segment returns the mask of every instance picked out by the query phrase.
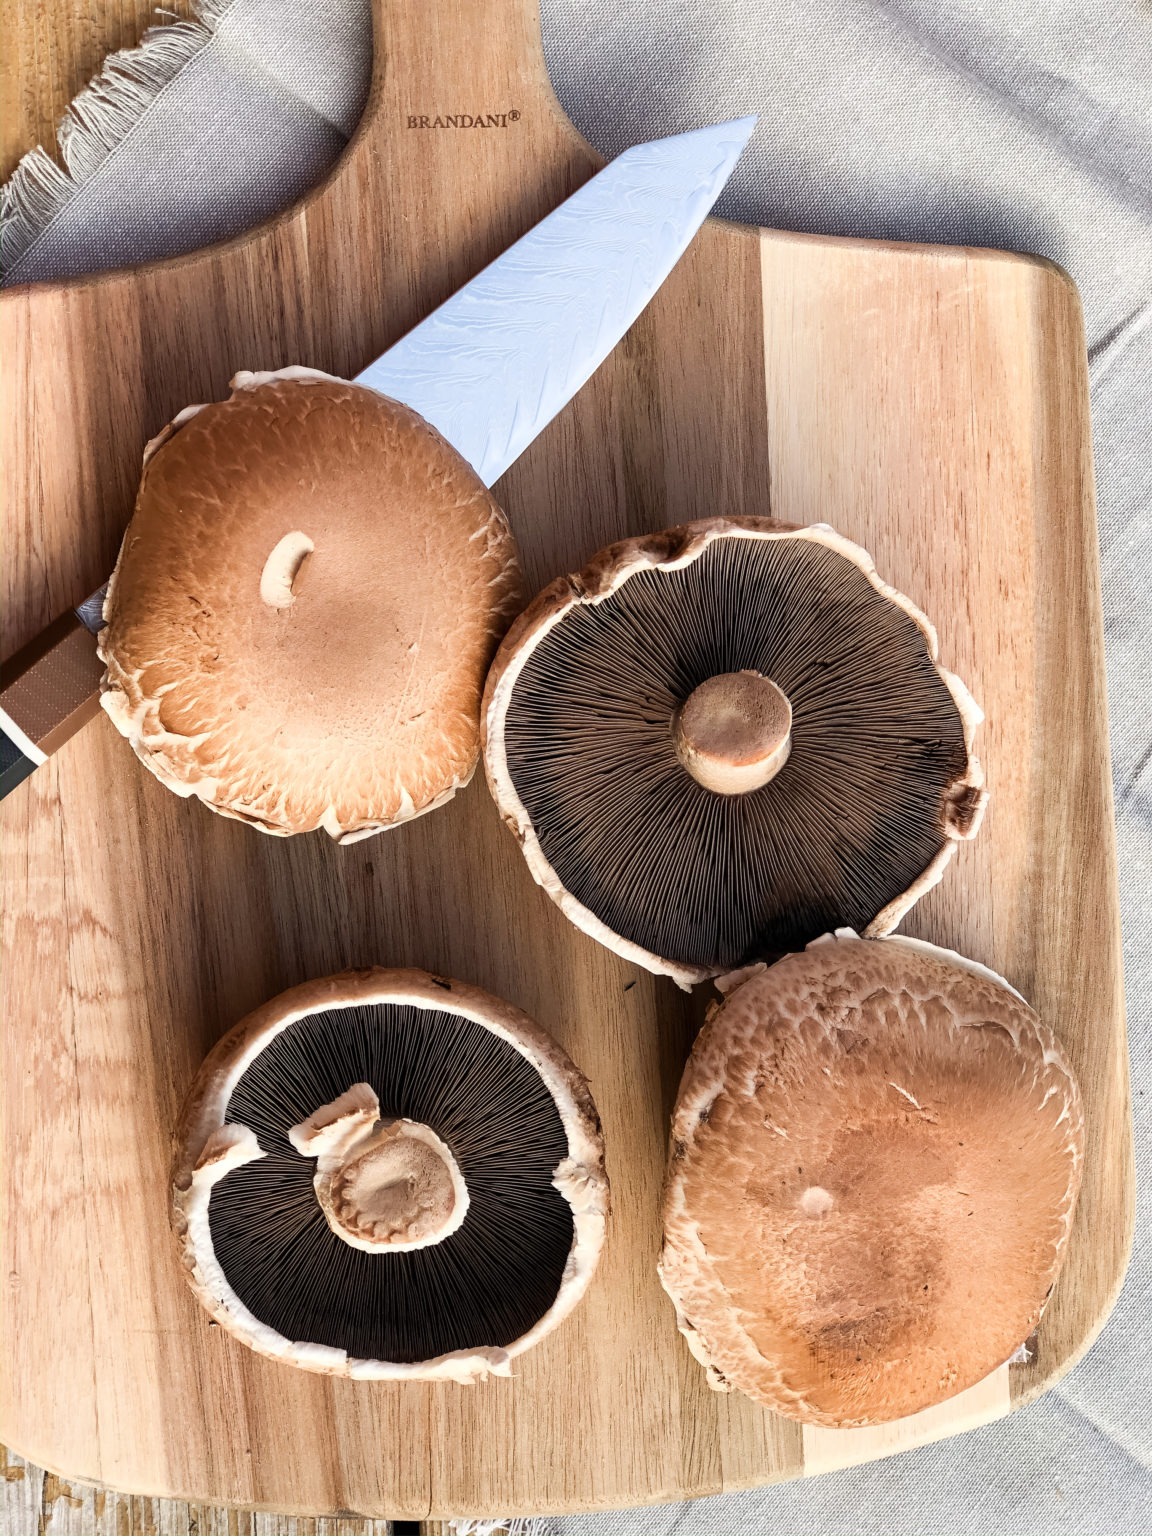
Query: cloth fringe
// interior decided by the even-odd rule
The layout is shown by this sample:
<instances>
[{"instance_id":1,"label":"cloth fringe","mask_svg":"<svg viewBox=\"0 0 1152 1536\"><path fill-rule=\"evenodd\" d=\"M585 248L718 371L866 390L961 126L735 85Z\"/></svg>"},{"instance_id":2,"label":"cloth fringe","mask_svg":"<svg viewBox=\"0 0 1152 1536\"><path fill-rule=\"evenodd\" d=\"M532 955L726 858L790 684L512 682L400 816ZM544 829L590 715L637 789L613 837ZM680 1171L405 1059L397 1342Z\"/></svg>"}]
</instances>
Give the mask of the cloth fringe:
<instances>
[{"instance_id":1,"label":"cloth fringe","mask_svg":"<svg viewBox=\"0 0 1152 1536\"><path fill-rule=\"evenodd\" d=\"M540 1528L534 1518L521 1516L505 1520L495 1519L461 1519L448 1521L450 1528L459 1536L535 1536Z\"/></svg>"},{"instance_id":2,"label":"cloth fringe","mask_svg":"<svg viewBox=\"0 0 1152 1536\"><path fill-rule=\"evenodd\" d=\"M0 265L5 271L17 262L138 123L149 107L211 38L232 0L194 0L195 20L155 26L146 31L138 46L109 55L97 76L72 101L58 126L57 137L66 169L62 169L40 146L24 155L0 191Z\"/></svg>"}]
</instances>

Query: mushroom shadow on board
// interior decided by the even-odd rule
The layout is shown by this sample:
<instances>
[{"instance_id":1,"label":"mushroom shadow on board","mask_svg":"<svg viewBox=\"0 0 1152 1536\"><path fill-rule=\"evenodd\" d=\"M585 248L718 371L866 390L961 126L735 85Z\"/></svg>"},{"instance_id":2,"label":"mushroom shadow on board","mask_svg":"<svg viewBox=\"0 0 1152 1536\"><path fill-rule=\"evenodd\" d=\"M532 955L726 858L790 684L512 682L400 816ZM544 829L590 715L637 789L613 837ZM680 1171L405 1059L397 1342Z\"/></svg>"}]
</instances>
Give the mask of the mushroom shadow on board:
<instances>
[{"instance_id":1,"label":"mushroom shadow on board","mask_svg":"<svg viewBox=\"0 0 1152 1536\"><path fill-rule=\"evenodd\" d=\"M662 1137L666 1136L667 1129L679 1089L685 1063L704 1023L713 999L712 988L697 987L688 992L676 986L668 977L656 977L652 979L658 996L653 1012L653 1024L658 1036L658 1055L660 1078L660 1099L658 1117Z\"/></svg>"}]
</instances>

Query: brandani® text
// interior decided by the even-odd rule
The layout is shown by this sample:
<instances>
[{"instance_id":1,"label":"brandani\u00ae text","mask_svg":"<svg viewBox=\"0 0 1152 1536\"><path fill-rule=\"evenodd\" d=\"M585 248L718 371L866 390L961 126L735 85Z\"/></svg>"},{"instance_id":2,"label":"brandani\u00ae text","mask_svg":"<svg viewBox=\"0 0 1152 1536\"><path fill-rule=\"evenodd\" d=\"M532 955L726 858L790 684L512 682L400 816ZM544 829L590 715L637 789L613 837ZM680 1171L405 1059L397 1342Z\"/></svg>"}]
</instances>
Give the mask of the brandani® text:
<instances>
[{"instance_id":1,"label":"brandani\u00ae text","mask_svg":"<svg viewBox=\"0 0 1152 1536\"><path fill-rule=\"evenodd\" d=\"M426 115L408 115L407 124L410 129L418 128L429 129L504 128L519 121L521 114L517 109L499 113L483 113L473 114L465 113L430 116Z\"/></svg>"}]
</instances>

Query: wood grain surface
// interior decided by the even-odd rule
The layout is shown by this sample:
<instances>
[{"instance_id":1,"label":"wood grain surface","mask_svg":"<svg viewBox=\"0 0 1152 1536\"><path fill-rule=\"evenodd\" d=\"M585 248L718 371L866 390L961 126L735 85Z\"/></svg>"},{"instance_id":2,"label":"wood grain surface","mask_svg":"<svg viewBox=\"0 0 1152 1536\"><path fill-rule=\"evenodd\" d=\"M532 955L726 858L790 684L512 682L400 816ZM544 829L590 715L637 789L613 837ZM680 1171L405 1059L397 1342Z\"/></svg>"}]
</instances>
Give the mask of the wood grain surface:
<instances>
[{"instance_id":1,"label":"wood grain surface","mask_svg":"<svg viewBox=\"0 0 1152 1536\"><path fill-rule=\"evenodd\" d=\"M739 1396L714 1395L680 1341L654 1271L666 1119L707 988L689 998L587 940L535 886L480 781L435 815L343 850L322 836L274 841L167 793L101 717L4 802L4 1348L0 1439L57 1474L129 1491L298 1513L433 1516L610 1507L751 1486L880 1453L920 1431L853 1432L821 1444ZM1084 340L1078 298L1068 277L1042 261L987 252L808 238L709 223L649 309L589 385L500 483L532 592L613 538L725 511L829 522L873 551L880 571L938 623L943 661L964 676L989 716L978 744L993 796L984 828L903 927L996 967L1034 1003L1069 1048L1086 1096L1089 1153L1069 1260L1040 1331L1040 1356L932 1435L1027 1401L1069 1369L1103 1323L1120 1284L1132 1233L1132 1159ZM170 1131L180 1099L209 1046L242 1014L281 988L343 965L426 966L503 994L551 1029L589 1074L605 1124L615 1212L599 1277L572 1320L520 1363L516 1379L476 1387L355 1383L298 1373L257 1357L210 1323L185 1286L166 1233ZM223 397L233 371L298 363L353 374L589 176L599 163L556 106L543 64L535 0L379 0L375 86L361 131L329 182L293 213L226 247L134 272L2 294L5 653L97 586L111 568L132 504L144 442L187 403ZM409 129L410 116L506 114L501 130Z\"/></svg>"}]
</instances>

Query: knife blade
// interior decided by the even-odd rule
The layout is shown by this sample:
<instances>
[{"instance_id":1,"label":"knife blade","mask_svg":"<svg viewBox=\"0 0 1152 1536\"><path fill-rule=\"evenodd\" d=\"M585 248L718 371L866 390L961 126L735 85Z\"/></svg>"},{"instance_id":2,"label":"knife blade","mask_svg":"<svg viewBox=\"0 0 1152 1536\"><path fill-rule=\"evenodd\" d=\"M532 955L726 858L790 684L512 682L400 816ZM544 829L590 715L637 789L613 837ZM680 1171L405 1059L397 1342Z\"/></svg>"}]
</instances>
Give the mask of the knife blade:
<instances>
[{"instance_id":1,"label":"knife blade","mask_svg":"<svg viewBox=\"0 0 1152 1536\"><path fill-rule=\"evenodd\" d=\"M409 405L434 425L491 486L577 392L624 335L672 270L723 188L752 131L756 119L749 117L639 145L626 151L359 375L354 380Z\"/></svg>"},{"instance_id":2,"label":"knife blade","mask_svg":"<svg viewBox=\"0 0 1152 1536\"><path fill-rule=\"evenodd\" d=\"M353 380L409 405L434 425L491 486L595 372L653 296L687 247L720 193L753 130L753 116L635 146L627 149ZM0 800L98 712L101 665L93 639L101 627L105 584L7 660L0 671Z\"/></svg>"}]
</instances>

